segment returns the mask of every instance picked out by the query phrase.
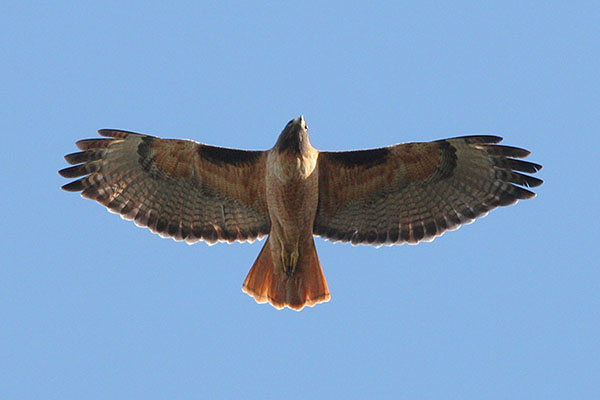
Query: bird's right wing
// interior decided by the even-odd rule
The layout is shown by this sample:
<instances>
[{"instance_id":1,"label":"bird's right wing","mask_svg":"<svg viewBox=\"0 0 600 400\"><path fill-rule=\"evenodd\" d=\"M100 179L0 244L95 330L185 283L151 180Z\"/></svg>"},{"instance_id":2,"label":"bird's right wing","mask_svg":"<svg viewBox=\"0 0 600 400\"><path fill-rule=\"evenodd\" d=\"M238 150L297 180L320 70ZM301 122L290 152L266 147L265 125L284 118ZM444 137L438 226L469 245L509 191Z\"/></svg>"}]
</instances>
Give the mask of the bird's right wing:
<instances>
[{"instance_id":1,"label":"bird's right wing","mask_svg":"<svg viewBox=\"0 0 600 400\"><path fill-rule=\"evenodd\" d=\"M100 130L99 134L110 139L90 139L78 141L76 145L82 151L64 156L67 162L76 165L59 171L60 175L68 178L83 177L62 187L66 191L81 191L83 197L98 201L112 212L120 214L123 218L132 220L158 234L191 243L202 240L211 244L220 241L252 241L269 233L270 222L265 195L265 175L266 153L262 151L247 151L210 146L188 140L163 139L137 133L115 130Z\"/></svg>"}]
</instances>

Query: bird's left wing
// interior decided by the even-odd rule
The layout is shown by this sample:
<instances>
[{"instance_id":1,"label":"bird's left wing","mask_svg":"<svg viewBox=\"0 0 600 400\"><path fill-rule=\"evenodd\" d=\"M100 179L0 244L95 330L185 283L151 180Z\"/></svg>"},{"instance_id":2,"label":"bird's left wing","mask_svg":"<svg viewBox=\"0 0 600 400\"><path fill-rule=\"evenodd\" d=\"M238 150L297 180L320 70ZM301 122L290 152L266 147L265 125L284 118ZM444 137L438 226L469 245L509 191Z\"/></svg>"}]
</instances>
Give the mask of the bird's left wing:
<instances>
[{"instance_id":1,"label":"bird's left wing","mask_svg":"<svg viewBox=\"0 0 600 400\"><path fill-rule=\"evenodd\" d=\"M110 139L88 139L79 141L75 144L82 151L64 156L67 162L76 165L59 171L60 175L68 178L83 177L62 187L68 191L81 191L82 196L99 202L115 213L163 236L192 243L201 240L212 244L218 241L252 241L269 233L270 221L266 202L264 173L266 153L262 151L247 151L210 146L188 140L164 139L131 132L104 129L98 132Z\"/></svg>"},{"instance_id":2,"label":"bird's left wing","mask_svg":"<svg viewBox=\"0 0 600 400\"><path fill-rule=\"evenodd\" d=\"M513 147L497 145L501 138L494 136L467 136L423 143L407 143L377 149L342 152L320 152L318 160L319 180L319 202L313 229L314 234L330 240L375 245L427 241L484 215L496 207L513 204L519 200L534 197L534 193L524 188L539 186L543 181L519 172L533 173L541 169L541 165L517 159L529 156L529 151Z\"/></svg>"}]
</instances>

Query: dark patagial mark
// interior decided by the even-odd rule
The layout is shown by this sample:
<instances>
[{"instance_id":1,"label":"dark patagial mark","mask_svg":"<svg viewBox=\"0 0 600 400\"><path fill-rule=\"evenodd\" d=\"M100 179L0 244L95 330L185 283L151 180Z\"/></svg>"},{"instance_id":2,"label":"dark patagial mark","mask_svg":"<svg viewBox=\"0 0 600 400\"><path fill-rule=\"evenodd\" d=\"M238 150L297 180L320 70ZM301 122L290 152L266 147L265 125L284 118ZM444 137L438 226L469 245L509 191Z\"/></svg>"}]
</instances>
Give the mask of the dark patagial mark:
<instances>
[{"instance_id":1,"label":"dark patagial mark","mask_svg":"<svg viewBox=\"0 0 600 400\"><path fill-rule=\"evenodd\" d=\"M198 152L199 156L203 159L219 165L232 165L237 166L245 164L250 164L258 160L261 156L263 152L261 151L254 151L240 150L220 147L205 145L199 145Z\"/></svg>"},{"instance_id":2,"label":"dark patagial mark","mask_svg":"<svg viewBox=\"0 0 600 400\"><path fill-rule=\"evenodd\" d=\"M365 167L367 169L384 163L390 153L390 149L386 148L379 148L374 149L355 151L327 152L323 153L330 159L338 163L347 168Z\"/></svg>"}]
</instances>

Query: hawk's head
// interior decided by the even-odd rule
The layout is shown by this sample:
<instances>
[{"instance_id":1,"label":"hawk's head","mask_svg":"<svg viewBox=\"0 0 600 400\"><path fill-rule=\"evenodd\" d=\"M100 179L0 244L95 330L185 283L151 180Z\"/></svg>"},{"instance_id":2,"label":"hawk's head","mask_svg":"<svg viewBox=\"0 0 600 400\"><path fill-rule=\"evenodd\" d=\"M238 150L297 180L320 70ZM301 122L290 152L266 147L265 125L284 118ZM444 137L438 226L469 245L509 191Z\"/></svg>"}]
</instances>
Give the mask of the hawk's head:
<instances>
[{"instance_id":1,"label":"hawk's head","mask_svg":"<svg viewBox=\"0 0 600 400\"><path fill-rule=\"evenodd\" d=\"M303 116L301 116L290 121L282 131L275 145L275 148L279 153L287 151L295 155L307 154L312 147L308 137L308 128Z\"/></svg>"}]
</instances>

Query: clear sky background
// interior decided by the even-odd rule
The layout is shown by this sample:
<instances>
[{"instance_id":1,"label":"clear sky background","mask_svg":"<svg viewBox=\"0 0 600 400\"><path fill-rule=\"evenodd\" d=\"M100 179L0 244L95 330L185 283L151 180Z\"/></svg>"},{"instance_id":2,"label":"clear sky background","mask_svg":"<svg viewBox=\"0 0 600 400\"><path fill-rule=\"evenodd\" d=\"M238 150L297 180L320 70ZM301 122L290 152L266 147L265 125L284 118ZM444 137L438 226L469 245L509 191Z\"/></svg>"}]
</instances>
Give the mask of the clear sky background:
<instances>
[{"instance_id":1,"label":"clear sky background","mask_svg":"<svg viewBox=\"0 0 600 400\"><path fill-rule=\"evenodd\" d=\"M600 9L598 1L432 2L264 2L260 5L220 2L59 2L6 2L0 14L0 84L2 212L0 287L0 397L4 399L377 398L414 399L600 399L599 157L600 133ZM263 243L208 246L202 243L191 246L158 237L59 187L67 181L55 172L66 166L62 155L76 151L75 140L96 136L96 129L110 127L237 148L269 149L289 119L305 115L314 147L324 150L358 149L471 134L501 135L507 143L532 150L530 160L544 165L537 198L492 212L485 218L427 244L378 248L335 244L315 239L332 297L331 302L297 312L257 304L239 289Z\"/></svg>"}]
</instances>

